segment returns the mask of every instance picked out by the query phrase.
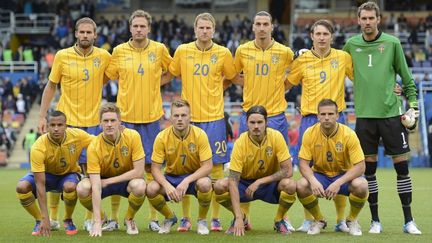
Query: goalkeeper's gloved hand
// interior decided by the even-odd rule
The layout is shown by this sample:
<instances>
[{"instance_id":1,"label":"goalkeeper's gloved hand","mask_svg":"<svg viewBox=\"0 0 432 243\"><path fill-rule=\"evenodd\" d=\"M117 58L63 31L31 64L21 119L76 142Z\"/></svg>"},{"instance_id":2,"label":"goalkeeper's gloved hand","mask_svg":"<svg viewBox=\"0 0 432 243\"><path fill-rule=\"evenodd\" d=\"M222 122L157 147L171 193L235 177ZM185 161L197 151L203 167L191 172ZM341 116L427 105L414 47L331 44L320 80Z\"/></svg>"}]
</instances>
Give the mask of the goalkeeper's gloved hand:
<instances>
[{"instance_id":1,"label":"goalkeeper's gloved hand","mask_svg":"<svg viewBox=\"0 0 432 243\"><path fill-rule=\"evenodd\" d=\"M419 114L419 112L417 102L413 102L410 106L411 108L401 116L401 121L404 126L409 130L411 131L415 129L417 125Z\"/></svg>"},{"instance_id":2,"label":"goalkeeper's gloved hand","mask_svg":"<svg viewBox=\"0 0 432 243\"><path fill-rule=\"evenodd\" d=\"M295 51L294 55L294 59L295 59L300 56L304 53L310 49L306 49L304 48L296 51Z\"/></svg>"}]
</instances>

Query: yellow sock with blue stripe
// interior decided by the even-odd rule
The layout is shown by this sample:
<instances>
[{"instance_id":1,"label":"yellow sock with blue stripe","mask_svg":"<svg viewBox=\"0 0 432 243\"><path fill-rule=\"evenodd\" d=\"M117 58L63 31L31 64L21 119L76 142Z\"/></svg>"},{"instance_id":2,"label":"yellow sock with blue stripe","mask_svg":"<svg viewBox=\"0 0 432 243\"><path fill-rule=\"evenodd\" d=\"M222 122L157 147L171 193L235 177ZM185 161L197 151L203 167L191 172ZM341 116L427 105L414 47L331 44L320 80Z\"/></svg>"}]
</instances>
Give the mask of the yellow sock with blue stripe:
<instances>
[{"instance_id":1,"label":"yellow sock with blue stripe","mask_svg":"<svg viewBox=\"0 0 432 243\"><path fill-rule=\"evenodd\" d=\"M333 199L334 201L336 212L336 222L338 223L345 219L345 213L346 203L347 199L345 195L341 195L339 194Z\"/></svg>"},{"instance_id":2,"label":"yellow sock with blue stripe","mask_svg":"<svg viewBox=\"0 0 432 243\"><path fill-rule=\"evenodd\" d=\"M110 219L115 221L118 222L119 218L119 212L121 197L120 195L112 195L111 198L111 215Z\"/></svg>"},{"instance_id":3,"label":"yellow sock with blue stripe","mask_svg":"<svg viewBox=\"0 0 432 243\"><path fill-rule=\"evenodd\" d=\"M209 209L212 197L213 191L214 190L210 190L207 192L202 192L198 191L197 194L198 201L199 207L198 219L206 219L207 214Z\"/></svg>"},{"instance_id":4,"label":"yellow sock with blue stripe","mask_svg":"<svg viewBox=\"0 0 432 243\"><path fill-rule=\"evenodd\" d=\"M77 199L77 192L75 191L71 191L73 192L63 192L63 199L65 206L65 212L64 219L72 219L72 215L74 211L76 205Z\"/></svg>"},{"instance_id":5,"label":"yellow sock with blue stripe","mask_svg":"<svg viewBox=\"0 0 432 243\"><path fill-rule=\"evenodd\" d=\"M295 194L289 194L283 191L281 191L279 200L279 204L276 215L274 221L277 222L281 221L286 213L293 204L295 202L296 198Z\"/></svg>"},{"instance_id":6,"label":"yellow sock with blue stripe","mask_svg":"<svg viewBox=\"0 0 432 243\"><path fill-rule=\"evenodd\" d=\"M366 201L367 201L368 195L365 196L367 197L361 198L356 196L351 193L350 193L349 197L350 205L350 212L347 218L348 221L352 221L357 219L358 215L363 207Z\"/></svg>"},{"instance_id":7,"label":"yellow sock with blue stripe","mask_svg":"<svg viewBox=\"0 0 432 243\"><path fill-rule=\"evenodd\" d=\"M79 198L80 203L87 209L86 214L85 220L91 220L92 218L92 198L90 193L87 197L83 198Z\"/></svg>"},{"instance_id":8,"label":"yellow sock with blue stripe","mask_svg":"<svg viewBox=\"0 0 432 243\"><path fill-rule=\"evenodd\" d=\"M163 215L164 215L165 218L170 218L174 217L174 213L173 212L168 206L164 197L160 194L153 198L148 198L149 201L153 207Z\"/></svg>"},{"instance_id":9,"label":"yellow sock with blue stripe","mask_svg":"<svg viewBox=\"0 0 432 243\"><path fill-rule=\"evenodd\" d=\"M181 217L191 219L191 195L187 194L185 195L184 195L182 200L181 203L183 216Z\"/></svg>"},{"instance_id":10,"label":"yellow sock with blue stripe","mask_svg":"<svg viewBox=\"0 0 432 243\"><path fill-rule=\"evenodd\" d=\"M59 209L59 205L60 201L61 193L55 192L47 192L48 197L49 215L50 219L54 220L58 220L58 218L59 212L58 214Z\"/></svg>"},{"instance_id":11,"label":"yellow sock with blue stripe","mask_svg":"<svg viewBox=\"0 0 432 243\"><path fill-rule=\"evenodd\" d=\"M300 203L301 202L305 209L307 209L309 213L313 216L315 220L323 220L324 218L320 210L319 204L318 203L318 199L315 195L311 194L311 195L304 198L299 198Z\"/></svg>"},{"instance_id":12,"label":"yellow sock with blue stripe","mask_svg":"<svg viewBox=\"0 0 432 243\"><path fill-rule=\"evenodd\" d=\"M150 202L148 203L149 207L149 219L153 221L157 221L158 219L157 214L157 210L153 207L151 203ZM152 173L146 172L146 181L147 185L152 181L154 180Z\"/></svg>"},{"instance_id":13,"label":"yellow sock with blue stripe","mask_svg":"<svg viewBox=\"0 0 432 243\"><path fill-rule=\"evenodd\" d=\"M145 199L145 195L141 196L137 196L135 195L131 192L128 197L129 206L128 207L126 214L125 219L132 219L134 218L137 211L139 210L143 203Z\"/></svg>"},{"instance_id":14,"label":"yellow sock with blue stripe","mask_svg":"<svg viewBox=\"0 0 432 243\"><path fill-rule=\"evenodd\" d=\"M35 218L35 220L39 220L39 222L42 218L40 210L36 202L36 201L35 197L31 191L30 192L22 194L23 193L17 193L17 196L20 201L21 204L27 212Z\"/></svg>"},{"instance_id":15,"label":"yellow sock with blue stripe","mask_svg":"<svg viewBox=\"0 0 432 243\"><path fill-rule=\"evenodd\" d=\"M232 204L231 202L231 198L229 192L225 192L225 193L218 195L217 194L215 195L216 201L230 211L233 212Z\"/></svg>"}]
</instances>

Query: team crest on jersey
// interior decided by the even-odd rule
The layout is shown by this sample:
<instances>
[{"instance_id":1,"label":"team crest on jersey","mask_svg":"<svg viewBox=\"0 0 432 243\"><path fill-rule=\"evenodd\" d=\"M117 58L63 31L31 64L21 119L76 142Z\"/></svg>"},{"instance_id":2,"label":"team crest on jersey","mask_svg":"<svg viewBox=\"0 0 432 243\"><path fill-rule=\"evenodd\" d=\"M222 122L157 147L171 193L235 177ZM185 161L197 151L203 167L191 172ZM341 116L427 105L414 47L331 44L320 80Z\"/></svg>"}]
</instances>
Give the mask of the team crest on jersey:
<instances>
[{"instance_id":1,"label":"team crest on jersey","mask_svg":"<svg viewBox=\"0 0 432 243\"><path fill-rule=\"evenodd\" d=\"M170 155L175 153L175 148L173 147L171 147L167 149L167 154L169 154Z\"/></svg>"},{"instance_id":2,"label":"team crest on jersey","mask_svg":"<svg viewBox=\"0 0 432 243\"><path fill-rule=\"evenodd\" d=\"M210 57L210 61L212 64L216 64L217 60L218 60L218 58L216 54L214 54Z\"/></svg>"},{"instance_id":3,"label":"team crest on jersey","mask_svg":"<svg viewBox=\"0 0 432 243\"><path fill-rule=\"evenodd\" d=\"M70 144L68 147L69 153L71 154L75 154L76 150L76 148L75 144Z\"/></svg>"},{"instance_id":4,"label":"team crest on jersey","mask_svg":"<svg viewBox=\"0 0 432 243\"><path fill-rule=\"evenodd\" d=\"M279 59L279 55L275 54L274 53L271 57L272 64L277 64L278 63L280 58Z\"/></svg>"},{"instance_id":5,"label":"team crest on jersey","mask_svg":"<svg viewBox=\"0 0 432 243\"><path fill-rule=\"evenodd\" d=\"M332 68L335 69L337 69L339 64L337 60L336 59L332 59L330 63Z\"/></svg>"},{"instance_id":6,"label":"team crest on jersey","mask_svg":"<svg viewBox=\"0 0 432 243\"><path fill-rule=\"evenodd\" d=\"M379 45L378 50L379 50L382 55L385 49L385 45L384 44L380 44L382 45Z\"/></svg>"},{"instance_id":7,"label":"team crest on jersey","mask_svg":"<svg viewBox=\"0 0 432 243\"><path fill-rule=\"evenodd\" d=\"M336 152L342 152L343 150L343 145L341 141L338 141L335 145Z\"/></svg>"},{"instance_id":8,"label":"team crest on jersey","mask_svg":"<svg viewBox=\"0 0 432 243\"><path fill-rule=\"evenodd\" d=\"M128 156L129 152L129 151L128 147L124 146L122 146L121 149L121 154L124 156Z\"/></svg>"},{"instance_id":9,"label":"team crest on jersey","mask_svg":"<svg viewBox=\"0 0 432 243\"><path fill-rule=\"evenodd\" d=\"M268 146L265 150L267 156L269 157L273 155L273 151L272 147Z\"/></svg>"},{"instance_id":10,"label":"team crest on jersey","mask_svg":"<svg viewBox=\"0 0 432 243\"><path fill-rule=\"evenodd\" d=\"M156 61L156 54L154 52L150 52L148 56L148 60L153 63Z\"/></svg>"},{"instance_id":11,"label":"team crest on jersey","mask_svg":"<svg viewBox=\"0 0 432 243\"><path fill-rule=\"evenodd\" d=\"M101 64L101 62L100 58L96 57L98 58L93 59L93 63L94 67L99 68Z\"/></svg>"},{"instance_id":12,"label":"team crest on jersey","mask_svg":"<svg viewBox=\"0 0 432 243\"><path fill-rule=\"evenodd\" d=\"M188 148L191 153L195 153L197 151L196 146L194 143L189 143Z\"/></svg>"}]
</instances>

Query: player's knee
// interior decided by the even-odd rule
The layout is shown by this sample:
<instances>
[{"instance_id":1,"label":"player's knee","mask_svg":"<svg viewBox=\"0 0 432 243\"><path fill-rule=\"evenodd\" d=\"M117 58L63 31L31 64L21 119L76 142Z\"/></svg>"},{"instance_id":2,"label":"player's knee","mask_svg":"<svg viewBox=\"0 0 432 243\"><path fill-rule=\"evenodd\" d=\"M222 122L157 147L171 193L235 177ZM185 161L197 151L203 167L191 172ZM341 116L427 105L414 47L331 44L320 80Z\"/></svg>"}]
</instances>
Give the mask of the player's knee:
<instances>
[{"instance_id":1,"label":"player's knee","mask_svg":"<svg viewBox=\"0 0 432 243\"><path fill-rule=\"evenodd\" d=\"M149 198L153 198L156 197L160 189L160 185L155 181L153 181L149 183L146 188L146 194Z\"/></svg>"},{"instance_id":2,"label":"player's knee","mask_svg":"<svg viewBox=\"0 0 432 243\"><path fill-rule=\"evenodd\" d=\"M296 182L296 191L298 195L298 196L303 197L307 193L309 185L308 181L303 177Z\"/></svg>"},{"instance_id":3,"label":"player's knee","mask_svg":"<svg viewBox=\"0 0 432 243\"><path fill-rule=\"evenodd\" d=\"M144 180L145 179L132 179L128 184L128 189L135 195L140 197L145 195L146 191L146 184Z\"/></svg>"},{"instance_id":4,"label":"player's knee","mask_svg":"<svg viewBox=\"0 0 432 243\"><path fill-rule=\"evenodd\" d=\"M362 197L366 196L366 195L368 191L368 183L365 178L360 177L352 180L350 184L351 190L354 195Z\"/></svg>"},{"instance_id":5,"label":"player's knee","mask_svg":"<svg viewBox=\"0 0 432 243\"><path fill-rule=\"evenodd\" d=\"M89 179L88 178L84 178L86 179L81 180L78 184L76 188L78 197L80 198L84 198L88 196L90 194L91 190L91 184Z\"/></svg>"},{"instance_id":6,"label":"player's knee","mask_svg":"<svg viewBox=\"0 0 432 243\"><path fill-rule=\"evenodd\" d=\"M65 182L63 186L63 191L69 193L75 191L77 186L76 183L72 182Z\"/></svg>"},{"instance_id":7,"label":"player's knee","mask_svg":"<svg viewBox=\"0 0 432 243\"><path fill-rule=\"evenodd\" d=\"M224 193L228 191L228 179L226 178L222 179L220 179L215 182L214 186L214 190L215 194L219 195Z\"/></svg>"},{"instance_id":8,"label":"player's knee","mask_svg":"<svg viewBox=\"0 0 432 243\"><path fill-rule=\"evenodd\" d=\"M211 190L212 188L212 183L209 177L204 177L197 180L197 187L198 191L203 192L207 192Z\"/></svg>"},{"instance_id":9,"label":"player's knee","mask_svg":"<svg viewBox=\"0 0 432 243\"><path fill-rule=\"evenodd\" d=\"M296 182L293 180L288 178L284 178L286 179L283 179L279 182L278 187L279 191L283 191L289 194L292 194L296 192Z\"/></svg>"},{"instance_id":10,"label":"player's knee","mask_svg":"<svg viewBox=\"0 0 432 243\"><path fill-rule=\"evenodd\" d=\"M19 181L17 184L16 188L16 192L22 194L28 193L28 192L32 191L32 187L30 183L27 181Z\"/></svg>"},{"instance_id":11,"label":"player's knee","mask_svg":"<svg viewBox=\"0 0 432 243\"><path fill-rule=\"evenodd\" d=\"M403 160L405 161L398 162L394 164L394 167L399 178L400 177L404 177L408 178L409 176L409 169L407 160Z\"/></svg>"}]
</instances>

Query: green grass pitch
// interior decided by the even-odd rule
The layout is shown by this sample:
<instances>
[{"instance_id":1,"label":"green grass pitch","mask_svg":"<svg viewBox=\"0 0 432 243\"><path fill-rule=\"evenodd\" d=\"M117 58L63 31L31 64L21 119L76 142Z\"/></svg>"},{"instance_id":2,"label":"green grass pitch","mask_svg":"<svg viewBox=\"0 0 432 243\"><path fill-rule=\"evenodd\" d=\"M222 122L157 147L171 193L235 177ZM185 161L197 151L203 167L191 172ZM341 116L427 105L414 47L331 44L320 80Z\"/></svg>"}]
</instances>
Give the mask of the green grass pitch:
<instances>
[{"instance_id":1,"label":"green grass pitch","mask_svg":"<svg viewBox=\"0 0 432 243\"><path fill-rule=\"evenodd\" d=\"M168 235L161 235L151 232L147 229L148 219L148 208L147 200L137 215L136 219L141 234L134 236L126 235L124 225L119 232L105 232L101 238L90 238L82 228L85 209L78 202L74 215L74 221L79 229L78 235L72 236L65 235L64 231L53 232L50 238L31 236L31 231L34 225L34 221L21 206L16 198L15 189L16 182L27 172L23 170L0 170L0 242L119 242L269 242L366 242L432 242L432 169L427 168L411 169L411 174L414 186L412 207L415 220L423 234L419 236L409 235L402 232L403 216L395 185L397 180L393 169L378 169L377 175L380 188L379 200L380 204L380 216L384 231L381 235L372 235L367 233L370 219L369 210L366 205L359 217L363 232L363 237L354 237L344 233L333 233L333 227L335 220L335 212L333 203L325 200L320 200L321 208L328 221L328 228L319 235L315 236L309 236L304 233L295 233L286 236L276 234L273 230L273 222L276 206L263 203L258 201L251 204L251 218L253 230L246 233L246 237L238 238L221 233L211 233L207 236L200 236L196 234L196 225L194 224L191 232L185 233L179 233L175 231L177 225L173 226L173 231ZM290 219L294 226L298 227L303 219L303 210L298 199L289 212ZM221 207L221 217L225 230L232 218L229 212ZM174 209L178 217L182 217L179 204L170 204ZM196 218L197 210L196 200L194 198L192 206L192 216ZM124 214L127 203L126 199L122 199L120 215ZM109 200L104 200L104 208L106 212L110 212ZM63 205L61 205L60 218L63 214ZM299 173L295 172L295 178L299 178Z\"/></svg>"}]
</instances>

